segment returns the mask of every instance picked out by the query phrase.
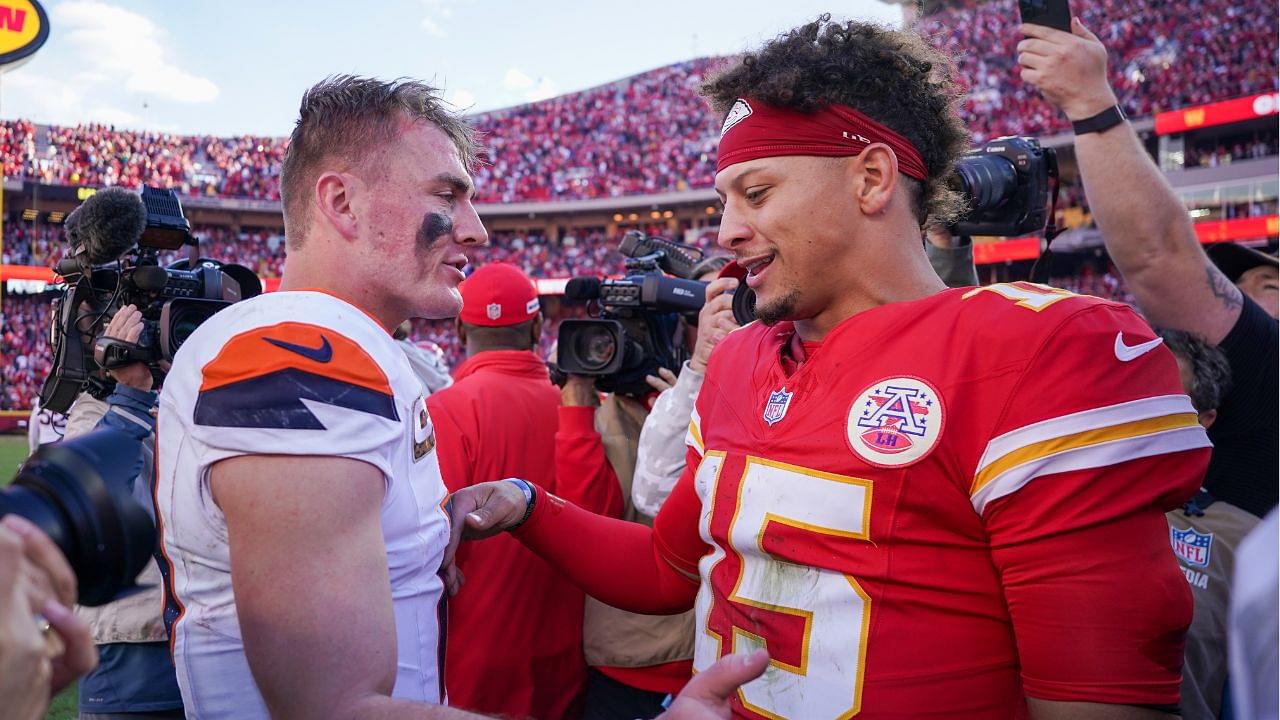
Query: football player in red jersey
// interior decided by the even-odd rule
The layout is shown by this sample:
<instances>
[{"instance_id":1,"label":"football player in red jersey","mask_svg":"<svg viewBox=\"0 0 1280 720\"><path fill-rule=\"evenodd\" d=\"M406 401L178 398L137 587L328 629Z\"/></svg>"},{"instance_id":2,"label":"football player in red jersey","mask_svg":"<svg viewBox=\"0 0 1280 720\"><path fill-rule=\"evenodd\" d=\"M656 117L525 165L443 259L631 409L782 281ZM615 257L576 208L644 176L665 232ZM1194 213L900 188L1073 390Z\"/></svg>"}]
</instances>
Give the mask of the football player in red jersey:
<instances>
[{"instance_id":1,"label":"football player in red jersey","mask_svg":"<svg viewBox=\"0 0 1280 720\"><path fill-rule=\"evenodd\" d=\"M760 320L728 336L713 354L688 432L688 469L650 529L593 516L543 491L528 499L510 483L472 487L453 497L454 529L478 537L508 528L602 601L641 613L697 608L695 669L702 670L724 653L767 647L770 667L733 698L734 716L748 718L1157 718L1177 712L1183 634L1190 618L1190 596L1168 546L1162 513L1193 494L1206 466L1209 444L1179 383L1176 363L1147 325L1127 306L1028 283L948 290L931 270L921 245L921 225L944 219L955 203L944 182L965 142L944 60L913 36L858 22L834 23L825 17L781 36L704 85L704 94L724 118L715 184L725 206L719 241L748 270Z\"/></svg>"}]
</instances>

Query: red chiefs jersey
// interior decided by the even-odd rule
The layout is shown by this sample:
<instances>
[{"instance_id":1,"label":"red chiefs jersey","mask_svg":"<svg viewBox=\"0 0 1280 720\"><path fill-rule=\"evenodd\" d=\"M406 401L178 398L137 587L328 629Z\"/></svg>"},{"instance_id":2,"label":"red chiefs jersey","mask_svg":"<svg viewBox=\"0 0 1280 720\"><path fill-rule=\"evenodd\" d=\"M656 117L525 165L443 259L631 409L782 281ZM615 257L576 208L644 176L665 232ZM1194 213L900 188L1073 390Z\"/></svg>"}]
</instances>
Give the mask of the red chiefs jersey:
<instances>
[{"instance_id":1,"label":"red chiefs jersey","mask_svg":"<svg viewBox=\"0 0 1280 720\"><path fill-rule=\"evenodd\" d=\"M781 360L794 345L792 324L750 325L730 335L714 352L689 433L689 468L656 523L657 545L670 564L699 578L695 669L704 669L725 653L768 647L772 662L762 677L743 686L733 704L736 716L756 718L1025 717L1025 695L1048 700L1165 705L1177 702L1183 633L1191 617L1190 595L1167 543L1163 514L1198 489L1211 447L1182 388L1174 359L1148 326L1125 306L1025 282L943 291L926 299L877 307L843 321L790 375Z\"/></svg>"}]
</instances>

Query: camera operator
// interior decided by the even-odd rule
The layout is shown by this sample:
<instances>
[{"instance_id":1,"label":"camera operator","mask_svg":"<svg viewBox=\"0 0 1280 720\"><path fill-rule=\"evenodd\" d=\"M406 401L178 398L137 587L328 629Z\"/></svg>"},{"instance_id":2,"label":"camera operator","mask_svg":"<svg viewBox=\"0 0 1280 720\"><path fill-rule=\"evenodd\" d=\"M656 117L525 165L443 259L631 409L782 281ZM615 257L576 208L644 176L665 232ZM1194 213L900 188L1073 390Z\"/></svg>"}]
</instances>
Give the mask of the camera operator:
<instances>
[{"instance_id":1,"label":"camera operator","mask_svg":"<svg viewBox=\"0 0 1280 720\"><path fill-rule=\"evenodd\" d=\"M76 578L58 547L34 525L22 517L11 514L0 519L0 702L4 717L16 720L38 720L43 717L54 695L71 682L94 667L97 661L88 626L69 609L76 597Z\"/></svg>"},{"instance_id":2,"label":"camera operator","mask_svg":"<svg viewBox=\"0 0 1280 720\"><path fill-rule=\"evenodd\" d=\"M79 703L81 720L109 720L136 717L159 718L184 718L183 707L162 616L162 577L154 559L149 561L137 581L143 590L99 607L78 607L77 614L89 624L98 656L98 667L80 680ZM105 403L83 392L73 407L65 438L72 439L96 429L115 428L140 441L143 450L136 467L130 472L132 497L154 518L151 484L154 462L152 437L158 394L153 391L153 373L146 363L138 362L105 371L116 384ZM133 305L123 306L112 316L102 336L136 344L143 332L143 314Z\"/></svg>"},{"instance_id":3,"label":"camera operator","mask_svg":"<svg viewBox=\"0 0 1280 720\"><path fill-rule=\"evenodd\" d=\"M1261 517L1277 504L1277 482L1280 382L1276 372L1280 331L1276 320L1214 266L1199 243L1186 210L1121 114L1107 77L1107 51L1095 34L1074 17L1070 33L1030 24L1020 27L1026 38L1017 46L1022 79L1036 87L1074 123L1075 153L1090 206L1109 253L1145 316L1156 326L1193 332L1223 350L1230 364L1234 387L1223 399L1217 420L1207 433L1215 445L1204 485L1214 496Z\"/></svg>"}]
</instances>

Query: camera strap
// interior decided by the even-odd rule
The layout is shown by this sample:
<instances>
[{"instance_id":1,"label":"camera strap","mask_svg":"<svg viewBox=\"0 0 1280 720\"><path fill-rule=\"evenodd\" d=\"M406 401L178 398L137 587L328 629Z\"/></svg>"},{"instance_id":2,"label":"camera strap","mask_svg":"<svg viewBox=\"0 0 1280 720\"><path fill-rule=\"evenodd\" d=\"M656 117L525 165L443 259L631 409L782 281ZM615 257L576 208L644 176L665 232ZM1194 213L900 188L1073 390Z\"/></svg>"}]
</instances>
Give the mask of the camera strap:
<instances>
[{"instance_id":1,"label":"camera strap","mask_svg":"<svg viewBox=\"0 0 1280 720\"><path fill-rule=\"evenodd\" d=\"M1030 281L1036 283L1047 284L1052 260L1051 242L1064 230L1056 225L1056 210L1059 197L1060 181L1057 164L1056 157L1053 153L1047 153L1048 166L1047 173L1051 185L1050 190L1050 205L1041 253L1032 267L1030 273Z\"/></svg>"}]
</instances>

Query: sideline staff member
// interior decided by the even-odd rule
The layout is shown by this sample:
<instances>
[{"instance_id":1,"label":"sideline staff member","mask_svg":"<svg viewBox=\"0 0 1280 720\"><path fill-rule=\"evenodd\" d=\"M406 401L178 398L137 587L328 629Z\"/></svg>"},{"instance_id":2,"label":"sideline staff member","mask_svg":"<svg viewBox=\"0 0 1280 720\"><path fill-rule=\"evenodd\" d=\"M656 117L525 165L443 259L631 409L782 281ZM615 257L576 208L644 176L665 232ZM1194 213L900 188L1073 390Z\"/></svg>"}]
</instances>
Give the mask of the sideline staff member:
<instances>
[{"instance_id":1,"label":"sideline staff member","mask_svg":"<svg viewBox=\"0 0 1280 720\"><path fill-rule=\"evenodd\" d=\"M593 425L595 408L561 406L561 394L551 382L546 363L535 353L544 326L535 284L514 265L495 263L477 269L460 287L464 305L456 329L469 357L457 368L454 384L430 396L427 406L437 432L441 471L448 489L455 490L489 480L519 477L549 488L590 511L617 517L622 509L621 491ZM467 545L455 555L467 583L449 603L449 633L458 640L446 648L446 684L450 702L456 706L514 717L556 720L580 715L586 672L583 645L584 593L553 567L511 537L498 537L487 543Z\"/></svg>"}]
</instances>

